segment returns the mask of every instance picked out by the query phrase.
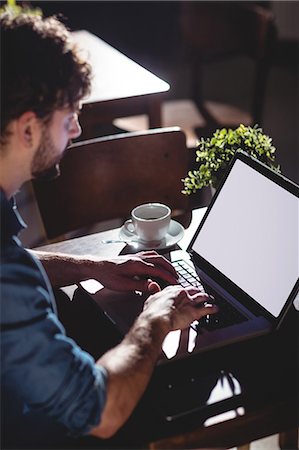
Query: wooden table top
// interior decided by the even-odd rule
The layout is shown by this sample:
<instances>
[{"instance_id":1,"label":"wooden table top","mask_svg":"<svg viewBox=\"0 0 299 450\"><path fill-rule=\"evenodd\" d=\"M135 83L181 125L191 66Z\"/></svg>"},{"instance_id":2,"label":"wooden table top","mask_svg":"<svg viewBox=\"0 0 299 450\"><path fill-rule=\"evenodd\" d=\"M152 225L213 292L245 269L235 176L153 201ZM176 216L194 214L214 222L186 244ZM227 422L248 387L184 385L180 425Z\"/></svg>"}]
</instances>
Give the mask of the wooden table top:
<instances>
[{"instance_id":1,"label":"wooden table top","mask_svg":"<svg viewBox=\"0 0 299 450\"><path fill-rule=\"evenodd\" d=\"M166 92L170 88L169 84L111 46L98 37L84 30L72 32L73 38L86 56L92 67L93 76L91 93L89 97L85 99L83 103L93 103L133 97Z\"/></svg>"},{"instance_id":2,"label":"wooden table top","mask_svg":"<svg viewBox=\"0 0 299 450\"><path fill-rule=\"evenodd\" d=\"M41 246L39 250L81 255L91 255L107 257L113 257L119 255L122 250L126 247L126 243L115 243L107 244L102 241L119 239L121 227L100 232L58 242ZM192 238L194 233L204 214L207 208L199 208L192 211L192 219L188 228L184 230L184 235L178 244L180 249L186 250Z\"/></svg>"}]
</instances>

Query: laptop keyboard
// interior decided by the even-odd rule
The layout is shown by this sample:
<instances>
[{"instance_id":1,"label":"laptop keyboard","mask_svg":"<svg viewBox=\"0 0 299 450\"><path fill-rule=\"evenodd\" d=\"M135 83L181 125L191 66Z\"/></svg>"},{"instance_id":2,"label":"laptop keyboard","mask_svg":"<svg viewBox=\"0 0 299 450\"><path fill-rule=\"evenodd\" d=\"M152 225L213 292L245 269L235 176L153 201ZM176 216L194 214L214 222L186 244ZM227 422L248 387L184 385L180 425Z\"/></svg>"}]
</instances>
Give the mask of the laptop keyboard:
<instances>
[{"instance_id":1,"label":"laptop keyboard","mask_svg":"<svg viewBox=\"0 0 299 450\"><path fill-rule=\"evenodd\" d=\"M179 284L184 287L188 287L192 286L201 289L204 293L204 289L197 274L195 270L183 260L179 260L181 261L176 261L172 263L172 264L179 276L178 281Z\"/></svg>"},{"instance_id":2,"label":"laptop keyboard","mask_svg":"<svg viewBox=\"0 0 299 450\"><path fill-rule=\"evenodd\" d=\"M203 317L198 321L194 321L190 326L200 333L204 329L209 331L222 328L248 320L245 316L232 305L221 297L216 293L211 291L207 292L207 289L204 288L195 270L183 260L172 262L179 276L178 281L183 287L188 287L192 286L202 290L202 292L206 292L213 297L213 301L219 308L219 313L208 315Z\"/></svg>"}]
</instances>

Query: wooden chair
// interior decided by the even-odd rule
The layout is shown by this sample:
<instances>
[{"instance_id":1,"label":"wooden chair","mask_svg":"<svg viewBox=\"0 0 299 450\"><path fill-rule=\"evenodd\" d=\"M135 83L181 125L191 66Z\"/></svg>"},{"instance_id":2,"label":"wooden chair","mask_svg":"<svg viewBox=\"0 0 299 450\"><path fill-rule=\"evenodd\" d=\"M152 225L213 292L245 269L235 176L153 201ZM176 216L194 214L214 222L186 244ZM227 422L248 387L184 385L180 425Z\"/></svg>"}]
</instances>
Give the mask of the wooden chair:
<instances>
[{"instance_id":1,"label":"wooden chair","mask_svg":"<svg viewBox=\"0 0 299 450\"><path fill-rule=\"evenodd\" d=\"M183 186L181 179L186 176L188 168L188 154L185 135L178 127L163 129L154 129L143 132L127 133L93 139L76 143L69 148L61 162L61 175L57 178L50 181L34 180L33 186L37 202L48 239L56 238L68 232L100 222L119 218L123 220L130 216L130 212L136 205L148 202L160 202L168 204L172 209L174 218L187 226L191 216L189 212L189 198L181 193Z\"/></svg>"},{"instance_id":2,"label":"wooden chair","mask_svg":"<svg viewBox=\"0 0 299 450\"><path fill-rule=\"evenodd\" d=\"M200 113L205 120L208 133L218 127L223 126L237 126L244 121L248 125L258 124L262 126L263 108L266 90L266 85L271 55L273 51L276 35L274 16L271 10L251 2L181 2L181 10L180 21L182 37L186 48L191 66L191 82L192 96ZM214 101L208 101L204 89L204 69L208 64L219 61L224 61L228 64L238 57L249 58L252 62L251 77L247 77L249 82L245 87L244 96L248 95L250 101L245 111L229 102L224 104ZM233 83L240 84L245 74L238 70L232 70ZM221 73L219 73L219 81L221 78Z\"/></svg>"},{"instance_id":3,"label":"wooden chair","mask_svg":"<svg viewBox=\"0 0 299 450\"><path fill-rule=\"evenodd\" d=\"M272 11L253 2L206 2L180 1L180 25L183 53L190 69L190 79L191 98L167 100L162 105L162 126L180 126L184 131L187 137L187 146L191 148L196 146L198 138L208 136L218 127L237 127L241 123L248 125L258 124L262 125L264 100L271 55L275 41L276 29ZM131 118L124 118L115 120L115 126L131 131L146 128L145 116L138 116ZM220 72L215 75L215 87L212 101L207 94L205 76L212 63L221 63L221 68L225 68L225 74ZM232 88L242 84L241 96L249 99L249 103L245 109L238 106L234 101L226 86ZM220 84L227 92L224 97L222 91L218 93ZM246 62L246 74L241 68L245 66L239 61ZM223 81L229 77L229 83Z\"/></svg>"}]
</instances>

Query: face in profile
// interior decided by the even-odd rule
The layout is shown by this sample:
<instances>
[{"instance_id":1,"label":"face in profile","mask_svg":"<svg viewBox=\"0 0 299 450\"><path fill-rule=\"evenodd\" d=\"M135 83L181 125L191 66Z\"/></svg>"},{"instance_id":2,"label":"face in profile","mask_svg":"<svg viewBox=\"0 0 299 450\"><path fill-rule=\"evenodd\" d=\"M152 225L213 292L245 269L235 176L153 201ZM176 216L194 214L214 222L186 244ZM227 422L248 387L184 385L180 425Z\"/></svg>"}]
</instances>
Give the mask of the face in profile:
<instances>
[{"instance_id":1,"label":"face in profile","mask_svg":"<svg viewBox=\"0 0 299 450\"><path fill-rule=\"evenodd\" d=\"M56 177L60 174L59 164L71 139L74 139L80 136L81 132L81 128L78 121L78 113L67 108L53 112L53 116L48 124L42 124L42 130L40 142L32 161L31 168L32 178L42 178L51 179Z\"/></svg>"},{"instance_id":2,"label":"face in profile","mask_svg":"<svg viewBox=\"0 0 299 450\"><path fill-rule=\"evenodd\" d=\"M55 178L60 175L59 163L63 155L62 153L58 158L58 152L51 137L49 129L45 126L43 130L39 146L34 156L32 163L31 170L33 178L37 178L50 179Z\"/></svg>"}]
</instances>

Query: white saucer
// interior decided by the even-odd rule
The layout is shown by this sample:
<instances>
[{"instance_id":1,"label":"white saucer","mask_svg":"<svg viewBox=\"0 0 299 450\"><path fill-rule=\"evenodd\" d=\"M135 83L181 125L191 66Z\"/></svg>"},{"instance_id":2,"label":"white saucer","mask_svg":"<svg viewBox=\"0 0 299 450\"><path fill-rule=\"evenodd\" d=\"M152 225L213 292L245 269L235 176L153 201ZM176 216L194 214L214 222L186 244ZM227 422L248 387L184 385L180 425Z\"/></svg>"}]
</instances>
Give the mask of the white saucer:
<instances>
[{"instance_id":1,"label":"white saucer","mask_svg":"<svg viewBox=\"0 0 299 450\"><path fill-rule=\"evenodd\" d=\"M184 229L182 225L174 220L171 220L168 232L163 240L159 242L155 243L147 243L138 239L138 236L134 232L130 232L128 229L123 226L120 230L119 237L129 243L130 240L138 245L138 249L142 250L151 249L160 250L169 248L173 246L183 238L184 234Z\"/></svg>"}]
</instances>

